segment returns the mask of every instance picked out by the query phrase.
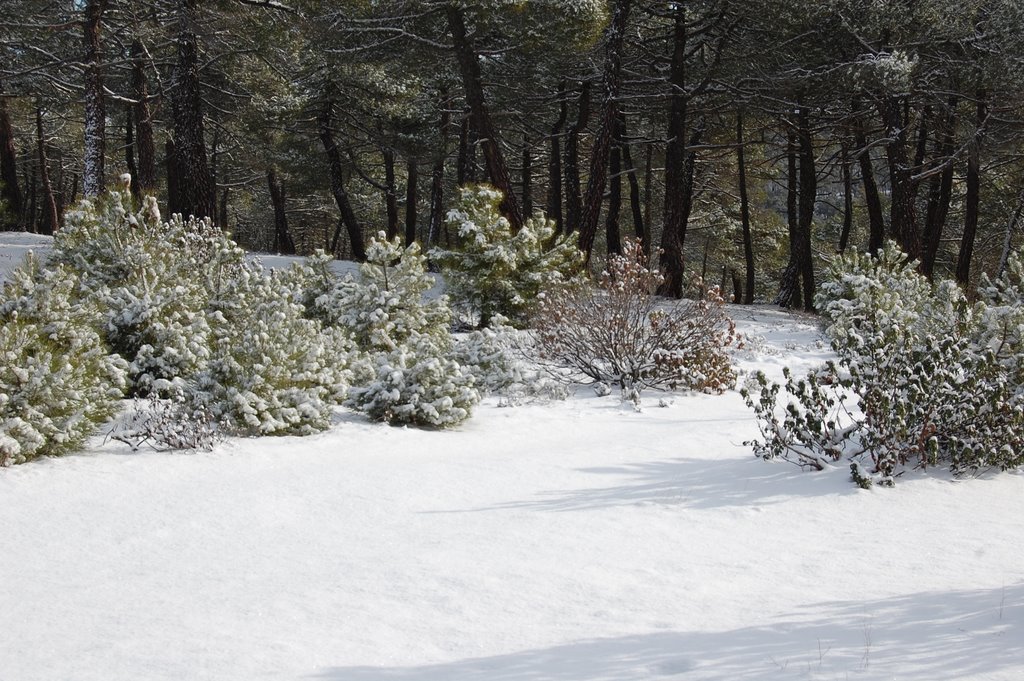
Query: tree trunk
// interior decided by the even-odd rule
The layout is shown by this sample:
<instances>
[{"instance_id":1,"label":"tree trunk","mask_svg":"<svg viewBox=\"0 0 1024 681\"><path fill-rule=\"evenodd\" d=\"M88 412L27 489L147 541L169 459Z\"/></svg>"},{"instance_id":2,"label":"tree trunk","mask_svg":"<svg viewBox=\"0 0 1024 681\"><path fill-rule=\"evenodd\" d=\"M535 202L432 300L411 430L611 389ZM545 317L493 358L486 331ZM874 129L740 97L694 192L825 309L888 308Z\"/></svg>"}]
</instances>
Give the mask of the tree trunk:
<instances>
[{"instance_id":1,"label":"tree trunk","mask_svg":"<svg viewBox=\"0 0 1024 681\"><path fill-rule=\"evenodd\" d=\"M438 152L432 169L431 180L430 221L427 242L432 247L440 236L444 218L443 203L445 161L448 154L447 141L450 125L450 117L447 93L443 92L441 98L440 132L439 136L440 142Z\"/></svg>"},{"instance_id":2,"label":"tree trunk","mask_svg":"<svg viewBox=\"0 0 1024 681\"><path fill-rule=\"evenodd\" d=\"M817 200L817 178L812 134L809 121L809 113L807 107L800 107L797 112L798 124L798 138L800 158L799 205L799 263L803 285L803 301L805 311L813 311L816 286L813 265L812 234L813 222Z\"/></svg>"},{"instance_id":3,"label":"tree trunk","mask_svg":"<svg viewBox=\"0 0 1024 681\"><path fill-rule=\"evenodd\" d=\"M841 147L841 169L844 201L843 220L838 250L840 254L845 253L848 246L853 224L854 212L852 171L852 164L849 153L848 141L844 138Z\"/></svg>"},{"instance_id":4,"label":"tree trunk","mask_svg":"<svg viewBox=\"0 0 1024 681\"><path fill-rule=\"evenodd\" d=\"M646 254L650 253L650 233L643 214L640 189L635 166L632 158L630 146L627 140L627 133L625 116L620 114L620 134L619 141L622 155L623 169L630 187L630 205L635 237L640 240L642 252Z\"/></svg>"},{"instance_id":5,"label":"tree trunk","mask_svg":"<svg viewBox=\"0 0 1024 681\"><path fill-rule=\"evenodd\" d=\"M750 217L745 157L744 124L743 113L741 109L737 114L736 125L737 155L738 177L742 233L745 267L745 296L742 301L746 305L752 305L755 285L755 268ZM741 302L738 294L735 302ZM733 277L738 281L738 274Z\"/></svg>"},{"instance_id":6,"label":"tree trunk","mask_svg":"<svg viewBox=\"0 0 1024 681\"><path fill-rule=\"evenodd\" d=\"M887 136L886 153L890 177L890 232L892 237L910 258L917 258L920 253L920 236L917 231L913 169L907 150L907 122L901 114L899 103L893 96L879 105Z\"/></svg>"},{"instance_id":7,"label":"tree trunk","mask_svg":"<svg viewBox=\"0 0 1024 681\"><path fill-rule=\"evenodd\" d=\"M563 202L561 152L560 136L567 119L568 109L565 82L560 85L559 94L559 116L550 131L549 142L548 189L546 206L547 210L547 217L555 222L556 228L556 233L561 234L565 231L564 219L562 206Z\"/></svg>"},{"instance_id":8,"label":"tree trunk","mask_svg":"<svg viewBox=\"0 0 1024 681\"><path fill-rule=\"evenodd\" d=\"M588 262L593 248L607 181L609 157L613 138L618 127L618 99L621 86L622 61L625 36L632 0L615 0L613 7L612 19L605 37L605 59L603 75L603 97L600 123L591 154L590 172L581 221L579 246ZM621 202L621 181L618 195ZM616 233L618 227L616 215Z\"/></svg>"},{"instance_id":9,"label":"tree trunk","mask_svg":"<svg viewBox=\"0 0 1024 681\"><path fill-rule=\"evenodd\" d=\"M197 37L195 32L197 0L178 0L177 60L175 64L171 94L174 128L174 163L177 182L177 202L170 211L198 217L214 217L213 194L213 184L208 162L204 133L204 121L199 74Z\"/></svg>"},{"instance_id":10,"label":"tree trunk","mask_svg":"<svg viewBox=\"0 0 1024 681\"><path fill-rule=\"evenodd\" d=\"M37 233L37 212L38 194L37 167L38 163L34 163L32 167L30 175L26 183L28 191L27 209L24 214L24 230L33 233Z\"/></svg>"},{"instance_id":11,"label":"tree trunk","mask_svg":"<svg viewBox=\"0 0 1024 681\"><path fill-rule=\"evenodd\" d=\"M417 240L417 236L418 168L416 158L408 158L407 164L406 204L405 223L405 243L407 247Z\"/></svg>"},{"instance_id":12,"label":"tree trunk","mask_svg":"<svg viewBox=\"0 0 1024 681\"><path fill-rule=\"evenodd\" d=\"M774 304L789 308L800 308L802 303L800 280L802 269L799 261L801 248L800 243L798 173L798 140L796 132L792 125L787 125L787 218L789 241L789 259L780 281L780 289Z\"/></svg>"},{"instance_id":13,"label":"tree trunk","mask_svg":"<svg viewBox=\"0 0 1024 681\"><path fill-rule=\"evenodd\" d=\"M456 182L459 187L477 181L476 145L468 114L462 117L460 127Z\"/></svg>"},{"instance_id":14,"label":"tree trunk","mask_svg":"<svg viewBox=\"0 0 1024 681\"><path fill-rule=\"evenodd\" d=\"M1018 196L1016 208L1013 213L1008 223L1004 238L1004 242L996 275L998 277L1002 276L1006 269L1012 250L1013 235L1017 232L1021 219L1024 214L1024 188L1022 188Z\"/></svg>"},{"instance_id":15,"label":"tree trunk","mask_svg":"<svg viewBox=\"0 0 1024 681\"><path fill-rule=\"evenodd\" d=\"M221 226L222 229L227 230L229 226L228 219L228 207L230 188L225 188L221 193L218 211L218 217L217 224Z\"/></svg>"},{"instance_id":16,"label":"tree trunk","mask_svg":"<svg viewBox=\"0 0 1024 681\"><path fill-rule=\"evenodd\" d=\"M525 133L523 134L521 184L521 198L523 214L525 218L531 217L533 213L532 186L532 150Z\"/></svg>"},{"instance_id":17,"label":"tree trunk","mask_svg":"<svg viewBox=\"0 0 1024 681\"><path fill-rule=\"evenodd\" d=\"M42 209L38 229L38 233L51 236L56 231L59 219L52 186L49 174L44 132L42 110L38 105L35 110L39 174L42 194L41 199Z\"/></svg>"},{"instance_id":18,"label":"tree trunk","mask_svg":"<svg viewBox=\"0 0 1024 681\"><path fill-rule=\"evenodd\" d=\"M14 230L19 228L22 223L24 210L24 202L19 183L17 171L17 153L14 141L14 133L7 107L6 99L3 95L3 89L0 85L0 197L6 205L7 210L3 217L3 224L0 224L0 229L7 230Z\"/></svg>"},{"instance_id":19,"label":"tree trunk","mask_svg":"<svg viewBox=\"0 0 1024 681\"><path fill-rule=\"evenodd\" d=\"M503 213L509 221L513 232L517 232L522 228L523 218L501 147L501 141L496 128L492 124L484 95L478 54L466 29L464 10L455 4L447 6L446 14L456 56L459 65L466 97L470 110L472 125L479 137L490 181L503 193L504 197L501 207Z\"/></svg>"},{"instance_id":20,"label":"tree trunk","mask_svg":"<svg viewBox=\"0 0 1024 681\"><path fill-rule=\"evenodd\" d=\"M621 146L616 145L611 151L609 166L609 188L608 207L605 225L606 241L608 254L618 254L622 252L620 221L622 186L621 177L622 173L621 152Z\"/></svg>"},{"instance_id":21,"label":"tree trunk","mask_svg":"<svg viewBox=\"0 0 1024 681\"><path fill-rule=\"evenodd\" d=\"M852 107L855 120L855 146L860 167L866 205L869 217L869 239L868 250L872 255L876 255L883 245L885 236L885 227L881 200L874 174L873 165L868 147L865 117L860 111L859 102L855 99Z\"/></svg>"},{"instance_id":22,"label":"tree trunk","mask_svg":"<svg viewBox=\"0 0 1024 681\"><path fill-rule=\"evenodd\" d=\"M136 146L134 136L134 132L133 117L130 108L127 112L125 127L125 161L127 172L131 178L130 189L132 196L138 199L141 195L138 179L138 170L136 162Z\"/></svg>"},{"instance_id":23,"label":"tree trunk","mask_svg":"<svg viewBox=\"0 0 1024 681\"><path fill-rule=\"evenodd\" d=\"M382 151L385 173L385 187L384 191L386 212L386 232L388 240L392 240L398 235L399 223L395 169L395 159L394 150L385 146Z\"/></svg>"},{"instance_id":24,"label":"tree trunk","mask_svg":"<svg viewBox=\"0 0 1024 681\"><path fill-rule=\"evenodd\" d=\"M665 198L664 202L661 265L666 277L659 290L660 294L676 298L681 296L685 266L684 249L687 225L692 201L692 180L693 152L687 153L685 146L688 102L686 90L686 11L683 2L670 5L674 16L673 39L673 52L670 66L669 83L670 90L667 141L665 156ZM692 140L693 145L699 140L695 131Z\"/></svg>"},{"instance_id":25,"label":"tree trunk","mask_svg":"<svg viewBox=\"0 0 1024 681\"><path fill-rule=\"evenodd\" d=\"M273 249L276 253L284 255L294 255L296 251L293 240L289 232L287 215L285 207L285 193L283 182L277 177L275 169L271 168L267 172L267 181L274 214L275 236Z\"/></svg>"},{"instance_id":26,"label":"tree trunk","mask_svg":"<svg viewBox=\"0 0 1024 681\"><path fill-rule=\"evenodd\" d=\"M590 82L582 82L577 109L577 119L569 131L566 142L564 171L565 175L566 209L565 221L566 225L566 233L571 233L579 229L582 212L582 202L580 174L579 143L580 135L587 125L590 117Z\"/></svg>"},{"instance_id":27,"label":"tree trunk","mask_svg":"<svg viewBox=\"0 0 1024 681\"><path fill-rule=\"evenodd\" d=\"M643 207L643 220L645 232L647 236L645 254L648 262L651 262L653 250L653 238L652 234L653 230L652 222L653 206L653 180L654 176L653 171L653 145L650 143L646 143L645 149L644 184Z\"/></svg>"},{"instance_id":28,"label":"tree trunk","mask_svg":"<svg viewBox=\"0 0 1024 681\"><path fill-rule=\"evenodd\" d=\"M83 190L86 197L94 197L100 195L105 189L105 109L102 78L102 62L100 32L102 18L107 4L106 0L87 0L85 6L84 35L85 61L84 65L85 105Z\"/></svg>"},{"instance_id":29,"label":"tree trunk","mask_svg":"<svg viewBox=\"0 0 1024 681\"><path fill-rule=\"evenodd\" d=\"M135 143L138 166L137 177L133 177L133 187L137 187L141 193L153 193L156 189L156 156L147 80L145 74L144 49L142 44L137 38L131 45L132 67L132 84L134 97L136 102L132 107L132 111L135 128Z\"/></svg>"},{"instance_id":30,"label":"tree trunk","mask_svg":"<svg viewBox=\"0 0 1024 681\"><path fill-rule=\"evenodd\" d=\"M955 130L957 102L955 98L950 98L943 123L942 138L937 144L936 157L945 164L941 173L932 177L929 184L929 193L926 211L926 218L922 240L922 253L920 271L929 279L933 278L935 265L950 205L954 175Z\"/></svg>"},{"instance_id":31,"label":"tree trunk","mask_svg":"<svg viewBox=\"0 0 1024 681\"><path fill-rule=\"evenodd\" d=\"M353 259L362 262L366 257L362 230L354 211L344 185L344 175L340 152L334 139L331 127L333 120L333 101L327 99L318 116L318 123L319 135L328 160L332 192L341 215L341 221L345 228L349 237ZM337 234L332 244L332 252L336 252L337 244Z\"/></svg>"},{"instance_id":32,"label":"tree trunk","mask_svg":"<svg viewBox=\"0 0 1024 681\"><path fill-rule=\"evenodd\" d=\"M965 287L969 284L970 277L970 268L977 231L980 203L980 169L981 149L988 116L985 91L979 91L976 106L976 131L968 146L968 158L966 182L965 223L956 270L956 281Z\"/></svg>"}]
</instances>

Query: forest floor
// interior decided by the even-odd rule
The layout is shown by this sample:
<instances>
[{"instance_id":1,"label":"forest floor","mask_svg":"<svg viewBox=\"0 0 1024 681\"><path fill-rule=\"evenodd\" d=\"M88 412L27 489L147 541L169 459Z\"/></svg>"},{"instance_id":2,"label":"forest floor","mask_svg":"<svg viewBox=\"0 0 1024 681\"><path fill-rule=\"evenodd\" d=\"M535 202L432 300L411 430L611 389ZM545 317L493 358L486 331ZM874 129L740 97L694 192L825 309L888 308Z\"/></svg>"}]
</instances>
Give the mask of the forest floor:
<instances>
[{"instance_id":1,"label":"forest floor","mask_svg":"<svg viewBox=\"0 0 1024 681\"><path fill-rule=\"evenodd\" d=\"M567 400L507 407L488 397L465 425L449 432L388 427L341 409L330 431L306 438L231 439L204 453L135 452L100 437L83 453L0 470L0 681L79 681L317 679L348 681L859 680L1024 679L1024 473L1006 473L956 480L941 472L910 472L892 489L854 487L846 465L812 474L785 462L760 462L742 442L757 436L757 425L739 395L647 394L640 411L582 389ZM730 308L749 344L736 355L740 368L780 375L783 364L802 370L830 356L813 319L756 305ZM13 245L0 245L0 271L20 256Z\"/></svg>"}]
</instances>

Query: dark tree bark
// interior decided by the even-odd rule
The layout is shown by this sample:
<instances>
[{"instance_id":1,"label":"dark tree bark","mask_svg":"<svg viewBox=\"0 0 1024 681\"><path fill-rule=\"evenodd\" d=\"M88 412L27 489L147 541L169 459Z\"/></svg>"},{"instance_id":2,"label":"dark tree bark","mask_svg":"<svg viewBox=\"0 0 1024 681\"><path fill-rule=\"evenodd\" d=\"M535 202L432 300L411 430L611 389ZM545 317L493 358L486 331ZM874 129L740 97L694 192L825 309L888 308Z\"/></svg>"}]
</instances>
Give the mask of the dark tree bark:
<instances>
[{"instance_id":1,"label":"dark tree bark","mask_svg":"<svg viewBox=\"0 0 1024 681\"><path fill-rule=\"evenodd\" d=\"M630 190L630 205L635 237L640 240L642 252L646 254L650 252L650 233L643 214L640 189L635 166L632 158L630 146L628 142L625 115L620 115L619 141L621 150L623 166L622 170L626 175Z\"/></svg>"},{"instance_id":2,"label":"dark tree bark","mask_svg":"<svg viewBox=\"0 0 1024 681\"><path fill-rule=\"evenodd\" d=\"M462 186L476 182L478 178L478 171L476 159L476 142L469 116L465 114L461 121L460 128L457 167L457 185Z\"/></svg>"},{"instance_id":3,"label":"dark tree bark","mask_svg":"<svg viewBox=\"0 0 1024 681\"><path fill-rule=\"evenodd\" d=\"M852 168L852 162L850 158L848 142L844 139L841 146L841 173L842 177L844 205L842 226L838 248L840 254L845 253L848 246L853 224L854 210Z\"/></svg>"},{"instance_id":4,"label":"dark tree bark","mask_svg":"<svg viewBox=\"0 0 1024 681\"><path fill-rule=\"evenodd\" d=\"M358 221L344 185L344 175L340 152L333 136L332 126L333 120L333 101L327 99L318 115L318 132L328 161L332 192L341 215L341 222L332 241L332 252L336 252L340 228L343 224L350 241L353 259L362 262L366 257L362 229Z\"/></svg>"},{"instance_id":5,"label":"dark tree bark","mask_svg":"<svg viewBox=\"0 0 1024 681\"><path fill-rule=\"evenodd\" d=\"M981 150L988 115L985 91L978 92L976 107L976 131L968 146L965 210L965 224L957 263L956 274L956 281L966 288L970 279L970 268L977 231L980 205L980 186Z\"/></svg>"},{"instance_id":6,"label":"dark tree bark","mask_svg":"<svg viewBox=\"0 0 1024 681\"><path fill-rule=\"evenodd\" d=\"M529 218L533 213L532 186L532 150L529 141L524 133L522 145L521 200L524 217Z\"/></svg>"},{"instance_id":7,"label":"dark tree bark","mask_svg":"<svg viewBox=\"0 0 1024 681\"><path fill-rule=\"evenodd\" d=\"M608 204L605 226L607 249L608 254L618 254L622 252L621 240L620 217L622 198L622 179L621 146L612 147L609 165L610 176L609 181Z\"/></svg>"},{"instance_id":8,"label":"dark tree bark","mask_svg":"<svg viewBox=\"0 0 1024 681\"><path fill-rule=\"evenodd\" d=\"M751 228L745 156L744 125L744 119L742 109L737 113L736 128L738 176L742 233L745 267L745 296L741 301L747 305L752 305L755 285L755 266ZM741 302L738 293L735 302ZM738 275L734 275L734 279L738 282Z\"/></svg>"},{"instance_id":9,"label":"dark tree bark","mask_svg":"<svg viewBox=\"0 0 1024 681\"><path fill-rule=\"evenodd\" d=\"M555 222L557 234L562 234L565 230L563 210L562 170L561 161L561 148L560 137L568 116L568 107L565 82L560 85L559 94L560 102L558 118L550 130L549 139L548 184L546 207L547 217Z\"/></svg>"},{"instance_id":10,"label":"dark tree bark","mask_svg":"<svg viewBox=\"0 0 1024 681\"><path fill-rule=\"evenodd\" d=\"M442 93L440 107L441 111L440 120L439 148L433 165L431 177L430 220L427 242L429 246L433 246L441 233L444 217L443 202L445 161L448 154L447 144L450 125L450 117L447 93Z\"/></svg>"},{"instance_id":11,"label":"dark tree bark","mask_svg":"<svg viewBox=\"0 0 1024 681\"><path fill-rule=\"evenodd\" d=\"M883 246L885 235L885 226L881 200L874 173L873 166L868 146L866 124L864 115L860 111L859 101L854 100L853 109L855 136L854 144L857 150L857 156L860 168L866 206L869 218L869 238L868 251L874 256Z\"/></svg>"},{"instance_id":12,"label":"dark tree bark","mask_svg":"<svg viewBox=\"0 0 1024 681\"><path fill-rule=\"evenodd\" d=\"M809 113L807 107L800 107L797 112L798 126L798 139L800 160L799 205L799 263L803 285L804 310L813 311L816 286L813 265L812 236L813 222L817 200L817 177L812 134L809 121Z\"/></svg>"},{"instance_id":13,"label":"dark tree bark","mask_svg":"<svg viewBox=\"0 0 1024 681\"><path fill-rule=\"evenodd\" d=\"M632 0L616 0L613 5L611 22L605 36L605 60L602 79L603 96L599 126L591 153L590 174L581 218L579 246L588 262L592 251L607 181L609 158L613 138L618 127L618 101L622 77L622 62L625 36ZM621 182L618 196L621 203Z\"/></svg>"},{"instance_id":14,"label":"dark tree bark","mask_svg":"<svg viewBox=\"0 0 1024 681\"><path fill-rule=\"evenodd\" d=\"M42 110L37 106L35 114L36 120L37 150L41 193L40 202L42 207L38 228L38 234L51 235L57 230L59 220L56 203L49 173L43 122Z\"/></svg>"},{"instance_id":15,"label":"dark tree bark","mask_svg":"<svg viewBox=\"0 0 1024 681\"><path fill-rule=\"evenodd\" d=\"M406 204L405 221L405 243L407 247L417 240L418 166L417 162L415 158L408 158L407 164Z\"/></svg>"},{"instance_id":16,"label":"dark tree bark","mask_svg":"<svg viewBox=\"0 0 1024 681\"><path fill-rule=\"evenodd\" d=\"M452 36L454 51L458 62L473 127L479 137L490 181L505 195L500 209L509 221L512 231L517 233L523 226L523 217L518 200L514 192L509 170L502 151L500 136L491 121L484 94L478 54L466 27L463 8L453 4L446 8L448 26Z\"/></svg>"},{"instance_id":17,"label":"dark tree bark","mask_svg":"<svg viewBox=\"0 0 1024 681\"><path fill-rule=\"evenodd\" d=\"M137 159L137 177L133 177L133 187L137 187L141 193L153 193L156 189L156 154L150 106L148 85L145 73L144 49L142 43L136 39L131 45L132 65L132 85L136 102L132 107L132 112L135 129L135 144Z\"/></svg>"},{"instance_id":18,"label":"dark tree bark","mask_svg":"<svg viewBox=\"0 0 1024 681\"><path fill-rule=\"evenodd\" d=\"M277 177L275 169L271 168L267 170L267 179L269 191L274 213L275 237L273 249L277 253L284 255L294 255L296 251L294 243L289 231L287 214L285 204L285 192L283 182Z\"/></svg>"},{"instance_id":19,"label":"dark tree bark","mask_svg":"<svg viewBox=\"0 0 1024 681\"><path fill-rule=\"evenodd\" d=\"M14 133L3 90L0 84L0 198L5 202L7 209L1 229L6 230L14 230L19 228L22 224L24 209L24 203L17 172L17 153L14 141Z\"/></svg>"},{"instance_id":20,"label":"dark tree bark","mask_svg":"<svg viewBox=\"0 0 1024 681\"><path fill-rule=\"evenodd\" d=\"M802 304L802 290L800 286L801 267L799 261L800 253L799 218L798 139L794 126L788 126L787 139L787 219L789 242L789 259L780 281L780 289L774 304L790 308L799 308Z\"/></svg>"},{"instance_id":21,"label":"dark tree bark","mask_svg":"<svg viewBox=\"0 0 1024 681\"><path fill-rule=\"evenodd\" d=\"M141 192L138 180L138 170L136 162L136 147L134 135L134 130L133 117L130 108L127 113L125 125L125 162L127 171L131 178L130 190L132 195L137 199L141 196Z\"/></svg>"},{"instance_id":22,"label":"dark tree bark","mask_svg":"<svg viewBox=\"0 0 1024 681\"><path fill-rule=\"evenodd\" d=\"M167 179L168 207L173 214L176 208L181 204L179 193L178 173L177 168L175 146L173 139L168 138L165 143L165 160Z\"/></svg>"},{"instance_id":23,"label":"dark tree bark","mask_svg":"<svg viewBox=\"0 0 1024 681\"><path fill-rule=\"evenodd\" d=\"M385 146L382 151L385 173L385 179L384 192L387 222L386 229L387 239L392 240L398 235L399 225L399 220L397 200L397 191L395 169L395 157L394 150Z\"/></svg>"},{"instance_id":24,"label":"dark tree bark","mask_svg":"<svg viewBox=\"0 0 1024 681\"><path fill-rule=\"evenodd\" d=\"M106 116L103 90L101 45L100 34L102 18L107 4L106 0L88 0L85 4L85 18L83 23L85 56L84 67L85 103L83 192L88 197L97 196L103 192L105 187L105 146L106 141L105 120Z\"/></svg>"},{"instance_id":25,"label":"dark tree bark","mask_svg":"<svg viewBox=\"0 0 1024 681\"><path fill-rule=\"evenodd\" d=\"M890 178L890 234L910 258L917 258L920 253L920 237L917 226L915 200L915 183L912 178L914 169L907 151L908 126L898 101L894 98L889 98L878 105L886 131L886 136L889 141L885 146Z\"/></svg>"},{"instance_id":26,"label":"dark tree bark","mask_svg":"<svg viewBox=\"0 0 1024 681\"><path fill-rule=\"evenodd\" d=\"M579 229L581 219L583 198L581 192L579 146L579 139L582 132L587 126L590 116L590 82L582 82L578 101L576 122L569 129L566 142L564 170L565 176L566 209L565 214L566 232L571 233Z\"/></svg>"},{"instance_id":27,"label":"dark tree bark","mask_svg":"<svg viewBox=\"0 0 1024 681\"><path fill-rule=\"evenodd\" d=\"M178 187L176 204L172 204L170 211L198 217L214 217L213 194L213 183L208 162L204 133L204 121L199 74L198 47L195 26L197 21L195 14L198 4L197 0L178 0L177 60L175 64L171 94L174 128L174 164Z\"/></svg>"},{"instance_id":28,"label":"dark tree bark","mask_svg":"<svg viewBox=\"0 0 1024 681\"><path fill-rule=\"evenodd\" d=\"M685 266L684 248L688 221L692 205L693 173L695 155L693 151L687 152L685 144L688 112L688 99L686 91L686 49L687 41L686 12L684 3L671 4L673 15L673 50L669 74L670 93L668 118L667 143L665 155L665 197L664 201L661 264L666 277L659 290L660 294L676 298L682 295ZM691 146L696 144L702 131L698 125L691 136Z\"/></svg>"},{"instance_id":29,"label":"dark tree bark","mask_svg":"<svg viewBox=\"0 0 1024 681\"><path fill-rule=\"evenodd\" d=\"M24 214L24 230L33 233L37 233L38 195L38 181L37 177L38 163L34 163L26 183L28 190L27 209Z\"/></svg>"},{"instance_id":30,"label":"dark tree bark","mask_svg":"<svg viewBox=\"0 0 1024 681\"><path fill-rule=\"evenodd\" d=\"M922 238L922 252L920 270L929 280L933 278L935 265L951 201L954 170L954 153L957 100L951 97L947 105L946 115L942 124L942 137L937 143L936 156L942 165L942 171L930 178L925 222Z\"/></svg>"},{"instance_id":31,"label":"dark tree bark","mask_svg":"<svg viewBox=\"0 0 1024 681\"><path fill-rule=\"evenodd\" d=\"M653 181L654 175L653 170L653 145L648 142L645 146L644 183L643 208L643 221L645 232L647 236L646 247L644 253L649 263L651 260L653 249L652 225L653 203Z\"/></svg>"},{"instance_id":32,"label":"dark tree bark","mask_svg":"<svg viewBox=\"0 0 1024 681\"><path fill-rule=\"evenodd\" d=\"M221 228L227 230L229 225L228 222L228 208L230 188L225 188L221 193L218 211L218 219L217 224L221 226Z\"/></svg>"}]
</instances>

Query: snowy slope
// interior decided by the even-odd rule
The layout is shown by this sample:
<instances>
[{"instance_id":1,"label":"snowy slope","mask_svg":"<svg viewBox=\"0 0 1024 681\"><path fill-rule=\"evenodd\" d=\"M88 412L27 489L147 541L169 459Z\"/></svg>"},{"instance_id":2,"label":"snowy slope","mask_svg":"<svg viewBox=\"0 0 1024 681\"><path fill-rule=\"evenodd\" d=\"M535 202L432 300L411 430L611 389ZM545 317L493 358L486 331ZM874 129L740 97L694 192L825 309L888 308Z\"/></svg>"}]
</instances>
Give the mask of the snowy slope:
<instances>
[{"instance_id":1,"label":"snowy slope","mask_svg":"<svg viewBox=\"0 0 1024 681\"><path fill-rule=\"evenodd\" d=\"M31 251L41 256L48 252L52 243L52 237L22 232L8 232L0 231L0 284L6 280L7 274L21 263L27 253Z\"/></svg>"},{"instance_id":2,"label":"snowy slope","mask_svg":"<svg viewBox=\"0 0 1024 681\"><path fill-rule=\"evenodd\" d=\"M640 413L583 390L569 401L504 408L489 398L465 426L450 433L386 427L342 411L333 430L315 437L229 441L210 454L131 454L119 445L97 445L83 454L0 470L0 680L317 679L344 681L575 681L665 679L740 681L785 679L1016 680L1024 676L1024 476L1011 473L955 482L940 474L915 474L892 489L858 490L842 468L811 475L785 463L761 463L741 444L757 431L739 396L680 395L665 409L651 396ZM740 356L743 369L809 366L827 356L812 320L757 306L732 310L753 340Z\"/></svg>"}]
</instances>

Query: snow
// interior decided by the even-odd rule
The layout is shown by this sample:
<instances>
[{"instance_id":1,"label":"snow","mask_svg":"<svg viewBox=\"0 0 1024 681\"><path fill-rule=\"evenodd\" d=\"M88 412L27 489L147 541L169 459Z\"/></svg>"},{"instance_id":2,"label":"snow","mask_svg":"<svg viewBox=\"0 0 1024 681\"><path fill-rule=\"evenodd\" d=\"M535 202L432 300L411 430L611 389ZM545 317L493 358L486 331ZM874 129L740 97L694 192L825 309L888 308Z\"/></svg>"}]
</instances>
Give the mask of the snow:
<instances>
[{"instance_id":1,"label":"snow","mask_svg":"<svg viewBox=\"0 0 1024 681\"><path fill-rule=\"evenodd\" d=\"M905 476L895 489L856 489L845 467L808 474L785 462L759 462L741 442L756 436L756 426L738 394L672 396L663 409L656 393L646 395L640 412L587 389L566 400L505 408L491 397L456 431L385 427L339 409L332 430L315 436L230 440L208 454L136 453L99 438L82 454L0 470L0 681L327 679L341 681L583 681L661 679L741 681L789 679L934 681L938 679L1016 680L1024 677L1024 477L1011 472L955 481L938 471ZM777 377L786 363L799 371L829 356L813 318L762 307L730 308L748 345L737 355L741 370L762 369ZM9 234L0 234L0 253L18 258Z\"/></svg>"}]
</instances>

